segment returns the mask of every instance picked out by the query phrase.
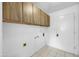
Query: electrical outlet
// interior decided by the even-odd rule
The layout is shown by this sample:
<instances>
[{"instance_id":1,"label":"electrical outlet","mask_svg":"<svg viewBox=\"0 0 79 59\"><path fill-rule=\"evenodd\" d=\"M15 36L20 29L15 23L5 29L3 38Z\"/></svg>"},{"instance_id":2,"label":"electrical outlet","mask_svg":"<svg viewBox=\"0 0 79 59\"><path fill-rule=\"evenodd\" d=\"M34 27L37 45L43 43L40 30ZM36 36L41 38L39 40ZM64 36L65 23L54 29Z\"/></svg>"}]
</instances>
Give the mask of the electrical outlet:
<instances>
[{"instance_id":1,"label":"electrical outlet","mask_svg":"<svg viewBox=\"0 0 79 59\"><path fill-rule=\"evenodd\" d=\"M60 34L56 34L57 38L59 35Z\"/></svg>"},{"instance_id":2,"label":"electrical outlet","mask_svg":"<svg viewBox=\"0 0 79 59\"><path fill-rule=\"evenodd\" d=\"M43 33L43 38L45 35L45 33Z\"/></svg>"},{"instance_id":3,"label":"electrical outlet","mask_svg":"<svg viewBox=\"0 0 79 59\"><path fill-rule=\"evenodd\" d=\"M26 45L26 43L23 43L23 47L27 46Z\"/></svg>"}]
</instances>

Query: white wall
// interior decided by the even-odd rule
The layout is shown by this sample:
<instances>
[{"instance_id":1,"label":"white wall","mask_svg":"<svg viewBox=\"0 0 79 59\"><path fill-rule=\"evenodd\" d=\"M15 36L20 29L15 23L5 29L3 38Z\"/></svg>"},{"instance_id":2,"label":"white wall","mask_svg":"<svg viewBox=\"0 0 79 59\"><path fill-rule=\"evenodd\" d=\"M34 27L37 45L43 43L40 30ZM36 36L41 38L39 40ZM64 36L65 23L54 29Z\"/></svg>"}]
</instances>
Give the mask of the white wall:
<instances>
[{"instance_id":1,"label":"white wall","mask_svg":"<svg viewBox=\"0 0 79 59\"><path fill-rule=\"evenodd\" d=\"M78 12L76 12L77 14L76 13L77 18L76 16L77 21L76 19L75 23L75 37L76 41L75 39L76 44L75 42L76 49L75 50L76 52L75 53L79 55L79 8L79 4L77 10Z\"/></svg>"},{"instance_id":2,"label":"white wall","mask_svg":"<svg viewBox=\"0 0 79 59\"><path fill-rule=\"evenodd\" d=\"M17 24L7 23L3 23L3 56L10 56L19 57L23 56L21 57L26 56L24 57L28 56L26 57L32 56L32 54L33 54L45 45L46 41L47 37L46 39L47 35L48 28L46 27L35 26L22 24ZM22 46L25 41L27 45L28 46L24 47ZM45 37L42 36L42 33L45 33ZM33 38L37 36L38 36L40 37L36 39Z\"/></svg>"},{"instance_id":3,"label":"white wall","mask_svg":"<svg viewBox=\"0 0 79 59\"><path fill-rule=\"evenodd\" d=\"M2 3L0 1L0 56L2 56Z\"/></svg>"},{"instance_id":4,"label":"white wall","mask_svg":"<svg viewBox=\"0 0 79 59\"><path fill-rule=\"evenodd\" d=\"M79 18L79 11L78 7L79 7L78 5L74 5L74 6L61 10L55 12L50 14L50 18L51 16L50 20L51 24L50 22L50 39L49 39L47 44L50 46L60 49L64 50L65 51L77 54L79 54L79 37L78 39L79 34L78 36L79 30L78 32L79 28L78 30L79 26L78 25L79 20L78 16ZM56 34L59 33L59 37L56 37ZM61 26L63 26L62 30L60 30ZM65 25L66 21L68 24ZM76 34L73 33L76 32Z\"/></svg>"}]
</instances>

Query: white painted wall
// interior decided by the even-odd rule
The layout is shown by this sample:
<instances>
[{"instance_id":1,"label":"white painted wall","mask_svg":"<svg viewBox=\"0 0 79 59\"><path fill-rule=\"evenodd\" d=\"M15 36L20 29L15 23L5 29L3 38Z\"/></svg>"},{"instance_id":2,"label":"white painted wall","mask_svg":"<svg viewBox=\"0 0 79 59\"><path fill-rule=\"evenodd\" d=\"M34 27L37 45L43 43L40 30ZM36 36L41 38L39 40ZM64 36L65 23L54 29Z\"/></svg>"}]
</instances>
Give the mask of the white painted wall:
<instances>
[{"instance_id":1,"label":"white painted wall","mask_svg":"<svg viewBox=\"0 0 79 59\"><path fill-rule=\"evenodd\" d=\"M3 23L3 56L9 56L14 57L12 56L17 57L24 57L22 56L28 57L33 55L31 54L33 54L41 48L46 44L46 38L47 40L46 36L47 37L48 28L46 27L35 26L22 24L17 24L7 23ZM24 47L22 46L25 41L27 45L28 46ZM42 33L45 33L45 37L42 36ZM38 36L40 37L36 39L33 38L37 36Z\"/></svg>"},{"instance_id":2,"label":"white painted wall","mask_svg":"<svg viewBox=\"0 0 79 59\"><path fill-rule=\"evenodd\" d=\"M78 39L79 35L78 32L79 34L79 23L78 25L79 21L79 8L78 10L79 6L79 5L74 5L74 6L61 10L55 12L50 14L50 18L51 16L50 20L51 24L50 22L50 39L49 39L47 44L50 46L60 49L64 50L65 51L77 54L79 54L79 37ZM56 33L59 33L59 37L56 37ZM76 32L76 34L73 33ZM74 48L75 45L76 48Z\"/></svg>"},{"instance_id":3,"label":"white painted wall","mask_svg":"<svg viewBox=\"0 0 79 59\"><path fill-rule=\"evenodd\" d=\"M2 55L2 3L0 1L0 58Z\"/></svg>"}]
</instances>

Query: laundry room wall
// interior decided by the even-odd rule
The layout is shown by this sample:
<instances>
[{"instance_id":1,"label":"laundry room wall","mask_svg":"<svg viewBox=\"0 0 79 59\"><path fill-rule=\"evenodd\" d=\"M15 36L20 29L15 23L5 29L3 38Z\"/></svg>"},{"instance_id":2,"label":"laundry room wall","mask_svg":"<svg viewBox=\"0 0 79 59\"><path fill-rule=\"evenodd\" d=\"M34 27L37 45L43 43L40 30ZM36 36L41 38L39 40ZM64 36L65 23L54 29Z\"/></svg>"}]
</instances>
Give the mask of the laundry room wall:
<instances>
[{"instance_id":1,"label":"laundry room wall","mask_svg":"<svg viewBox=\"0 0 79 59\"><path fill-rule=\"evenodd\" d=\"M79 5L78 4L67 8L61 9L63 10L56 11L52 13L50 13L50 39L49 39L47 44L52 47L54 47L68 52L78 54L79 56L79 33L78 35L79 31ZM56 36L59 35L58 37Z\"/></svg>"},{"instance_id":2,"label":"laundry room wall","mask_svg":"<svg viewBox=\"0 0 79 59\"><path fill-rule=\"evenodd\" d=\"M18 56L16 57L23 57L23 56L27 57L31 56L37 51L41 48L46 44L47 35L49 34L47 34L48 28L49 27L44 27L31 25L21 24L6 23L3 23L3 56L7 56L11 57L15 56L14 57ZM43 38L43 34L44 32L45 36ZM22 46L25 44L26 42L26 46Z\"/></svg>"},{"instance_id":3,"label":"laundry room wall","mask_svg":"<svg viewBox=\"0 0 79 59\"><path fill-rule=\"evenodd\" d=\"M0 58L2 55L2 3L0 1Z\"/></svg>"}]
</instances>

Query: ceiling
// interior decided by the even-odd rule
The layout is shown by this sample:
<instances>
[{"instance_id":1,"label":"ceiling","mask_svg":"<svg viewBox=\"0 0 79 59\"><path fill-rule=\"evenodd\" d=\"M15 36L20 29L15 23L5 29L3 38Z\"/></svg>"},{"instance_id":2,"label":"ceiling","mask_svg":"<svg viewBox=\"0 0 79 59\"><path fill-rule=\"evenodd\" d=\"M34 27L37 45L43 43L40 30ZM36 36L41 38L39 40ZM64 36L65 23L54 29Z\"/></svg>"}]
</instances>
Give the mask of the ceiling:
<instances>
[{"instance_id":1,"label":"ceiling","mask_svg":"<svg viewBox=\"0 0 79 59\"><path fill-rule=\"evenodd\" d=\"M79 2L33 2L34 4L43 10L47 13L51 13L55 11L63 9L71 6L79 3Z\"/></svg>"}]
</instances>

